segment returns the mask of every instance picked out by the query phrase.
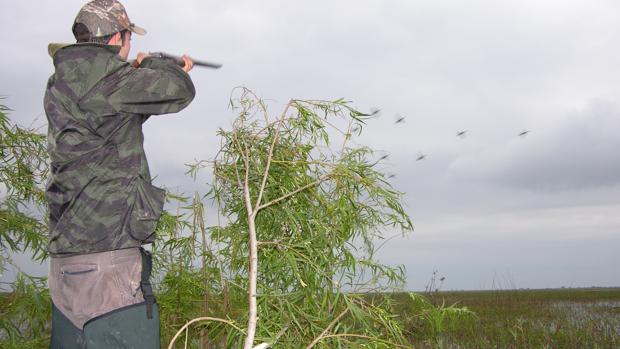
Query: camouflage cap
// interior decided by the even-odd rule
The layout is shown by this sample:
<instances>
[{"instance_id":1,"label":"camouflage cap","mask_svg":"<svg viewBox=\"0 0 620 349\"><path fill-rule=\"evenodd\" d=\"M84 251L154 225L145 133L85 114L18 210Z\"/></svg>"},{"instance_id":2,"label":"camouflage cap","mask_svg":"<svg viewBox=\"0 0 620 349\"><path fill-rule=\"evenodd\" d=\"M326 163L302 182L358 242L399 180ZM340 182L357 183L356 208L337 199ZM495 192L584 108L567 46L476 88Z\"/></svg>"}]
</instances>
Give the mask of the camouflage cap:
<instances>
[{"instance_id":1,"label":"camouflage cap","mask_svg":"<svg viewBox=\"0 0 620 349\"><path fill-rule=\"evenodd\" d=\"M90 32L92 37L100 37L113 34L124 30L128 30L139 35L146 35L146 30L133 24L129 19L123 5L116 0L93 0L84 5L76 16L74 24L81 23L85 25Z\"/></svg>"}]
</instances>

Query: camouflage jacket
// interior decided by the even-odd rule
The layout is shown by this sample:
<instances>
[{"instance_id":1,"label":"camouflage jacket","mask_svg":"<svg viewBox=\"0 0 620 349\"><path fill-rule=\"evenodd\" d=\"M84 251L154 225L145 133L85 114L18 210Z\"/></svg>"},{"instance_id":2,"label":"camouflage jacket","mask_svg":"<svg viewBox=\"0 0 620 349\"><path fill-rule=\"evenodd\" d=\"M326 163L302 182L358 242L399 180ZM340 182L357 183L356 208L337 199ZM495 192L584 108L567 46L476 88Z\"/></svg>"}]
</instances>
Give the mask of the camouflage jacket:
<instances>
[{"instance_id":1,"label":"camouflage jacket","mask_svg":"<svg viewBox=\"0 0 620 349\"><path fill-rule=\"evenodd\" d=\"M48 150L51 161L51 175L46 187L46 196L49 207L49 241L48 250L53 257L106 251L139 246L153 241L155 227L163 208L165 191L152 185L149 169L143 146L142 124L150 115L179 112L194 99L195 90L189 75L172 62L157 58L146 58L137 70L118 56L119 47L92 43L80 43L57 48L49 47L56 68L47 85L44 100L44 106L48 122Z\"/></svg>"}]
</instances>

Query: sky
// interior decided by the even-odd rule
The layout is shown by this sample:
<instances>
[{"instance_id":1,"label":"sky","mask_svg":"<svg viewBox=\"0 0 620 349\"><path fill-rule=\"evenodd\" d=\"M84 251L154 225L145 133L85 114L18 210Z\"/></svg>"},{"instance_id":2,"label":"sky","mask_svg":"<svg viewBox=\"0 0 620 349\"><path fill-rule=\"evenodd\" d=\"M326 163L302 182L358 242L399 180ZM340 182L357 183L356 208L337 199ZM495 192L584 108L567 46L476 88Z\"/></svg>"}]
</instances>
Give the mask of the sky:
<instances>
[{"instance_id":1,"label":"sky","mask_svg":"<svg viewBox=\"0 0 620 349\"><path fill-rule=\"evenodd\" d=\"M355 141L377 150L377 155L390 154L384 165L387 172L394 173L393 186L404 193L403 203L416 228L408 236L391 239L376 256L384 263L407 267L407 289L423 290L435 272L446 279L441 286L444 290L610 286L620 286L620 153L620 2L608 0L525 0L323 1L155 1L125 0L124 4L131 20L148 31L146 37L133 36L131 58L138 52L166 51L224 64L220 70L194 68L190 73L198 93L190 106L178 114L151 117L144 126L145 148L155 184L187 193L206 188L204 181L196 183L185 175L186 163L213 158L220 145L215 131L220 127L230 129L234 114L227 108L231 90L245 85L267 100L276 115L289 99L348 99L361 110L381 109L381 117L371 121ZM33 3L5 2L0 13L0 39L7 53L0 55L0 94L8 97L2 102L14 110L9 116L22 125L47 128L42 102L46 81L54 70L46 49L49 42L72 42L71 24L83 2L59 0ZM31 263L28 256L16 256L23 270L44 273L47 267ZM397 115L405 117L404 122L395 124ZM467 130L466 137L456 137L457 132ZM386 237L397 233L386 229ZM415 161L423 153L427 158Z\"/></svg>"}]
</instances>

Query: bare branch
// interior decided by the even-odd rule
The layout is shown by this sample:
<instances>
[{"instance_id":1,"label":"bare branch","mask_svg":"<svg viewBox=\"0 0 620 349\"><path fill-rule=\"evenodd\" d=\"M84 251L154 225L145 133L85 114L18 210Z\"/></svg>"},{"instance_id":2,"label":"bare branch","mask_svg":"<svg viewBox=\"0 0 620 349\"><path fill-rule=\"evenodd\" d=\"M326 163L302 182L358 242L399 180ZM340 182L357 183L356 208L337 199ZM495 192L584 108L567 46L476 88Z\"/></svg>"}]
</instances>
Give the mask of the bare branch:
<instances>
[{"instance_id":1,"label":"bare branch","mask_svg":"<svg viewBox=\"0 0 620 349\"><path fill-rule=\"evenodd\" d=\"M349 311L349 308L347 308L341 312L337 317L333 319L331 323L325 328L323 332L310 343L306 348L306 349L310 349L322 339L327 333L330 329L332 327Z\"/></svg>"},{"instance_id":2,"label":"bare branch","mask_svg":"<svg viewBox=\"0 0 620 349\"><path fill-rule=\"evenodd\" d=\"M258 207L260 204L266 183L274 148L279 136L280 129L283 123L283 119L284 119L287 113L289 108L294 101L290 100L287 104L280 118L280 122L278 124L272 143L270 147L266 165L261 185L256 203L254 206Z\"/></svg>"},{"instance_id":3,"label":"bare branch","mask_svg":"<svg viewBox=\"0 0 620 349\"><path fill-rule=\"evenodd\" d=\"M222 180L226 182L228 182L232 184L238 185L240 184L239 181L237 182L218 173L219 172L214 171L214 175Z\"/></svg>"},{"instance_id":4,"label":"bare branch","mask_svg":"<svg viewBox=\"0 0 620 349\"><path fill-rule=\"evenodd\" d=\"M244 349L251 349L253 345L256 330L257 320L257 304L256 299L257 279L258 267L257 238L255 220L257 211L253 210L251 200L248 180L247 179L247 172L248 168L246 165L246 180L244 184L244 192L245 204L248 217L250 259L248 275L248 312L248 324L247 335L244 344Z\"/></svg>"},{"instance_id":5,"label":"bare branch","mask_svg":"<svg viewBox=\"0 0 620 349\"><path fill-rule=\"evenodd\" d=\"M321 161L314 161L294 160L291 161L287 160L272 160L272 163L282 163L289 164L287 163L294 164L315 164L320 165L333 167L337 166L337 164Z\"/></svg>"},{"instance_id":6,"label":"bare branch","mask_svg":"<svg viewBox=\"0 0 620 349\"><path fill-rule=\"evenodd\" d=\"M244 158L243 151L237 139L236 134L237 130L236 129L233 133L233 141L237 150L241 155ZM239 187L243 187L243 184L240 178L240 177L236 163L236 160L235 163L234 168L235 170L237 179Z\"/></svg>"},{"instance_id":7,"label":"bare branch","mask_svg":"<svg viewBox=\"0 0 620 349\"><path fill-rule=\"evenodd\" d=\"M344 152L345 146L348 140L350 139L351 135L351 130L353 122L353 120L350 120L349 123L347 131L344 137L343 143L341 148L340 155Z\"/></svg>"},{"instance_id":8,"label":"bare branch","mask_svg":"<svg viewBox=\"0 0 620 349\"><path fill-rule=\"evenodd\" d=\"M210 321L221 322L229 325L237 330L242 333L245 333L242 329L237 326L231 321L219 318L209 317L198 317L188 322L180 329L178 331L172 339L170 343L169 344L168 349L173 349L176 340L184 330L185 330L192 324L201 321Z\"/></svg>"},{"instance_id":9,"label":"bare branch","mask_svg":"<svg viewBox=\"0 0 620 349\"><path fill-rule=\"evenodd\" d=\"M396 348L414 349L415 348L409 346L405 346L388 341L375 337L363 335L355 334L341 333L343 334L338 334L326 335L322 337L322 339L340 337L352 337L366 339L379 342L390 345Z\"/></svg>"},{"instance_id":10,"label":"bare branch","mask_svg":"<svg viewBox=\"0 0 620 349\"><path fill-rule=\"evenodd\" d=\"M249 151L247 147L247 143L244 142L244 144L245 152L243 156L245 167L245 177L244 188L247 189L247 196L248 194L247 200L251 200L249 184L249 173L250 169L249 158ZM251 202L249 202L250 206L250 210L254 208L251 206Z\"/></svg>"},{"instance_id":11,"label":"bare branch","mask_svg":"<svg viewBox=\"0 0 620 349\"><path fill-rule=\"evenodd\" d=\"M329 173L321 177L317 180L297 189L291 192L271 201L262 205L258 206L255 211L258 211L267 207L275 204L281 201L286 199L291 196L296 194L299 192L309 188L317 185L334 175L332 172Z\"/></svg>"}]
</instances>

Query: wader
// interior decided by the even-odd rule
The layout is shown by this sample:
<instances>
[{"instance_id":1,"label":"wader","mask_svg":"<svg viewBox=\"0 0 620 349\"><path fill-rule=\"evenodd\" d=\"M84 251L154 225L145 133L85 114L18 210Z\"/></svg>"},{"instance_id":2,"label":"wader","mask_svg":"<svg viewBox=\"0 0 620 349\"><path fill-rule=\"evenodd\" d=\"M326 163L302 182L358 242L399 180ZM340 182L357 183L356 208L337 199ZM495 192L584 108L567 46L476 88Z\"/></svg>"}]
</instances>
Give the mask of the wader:
<instances>
[{"instance_id":1,"label":"wader","mask_svg":"<svg viewBox=\"0 0 620 349\"><path fill-rule=\"evenodd\" d=\"M159 336L159 315L149 279L152 263L150 253L142 248L132 248L67 257L52 257L50 263L49 286L52 299L52 331L50 349L160 349Z\"/></svg>"}]
</instances>

